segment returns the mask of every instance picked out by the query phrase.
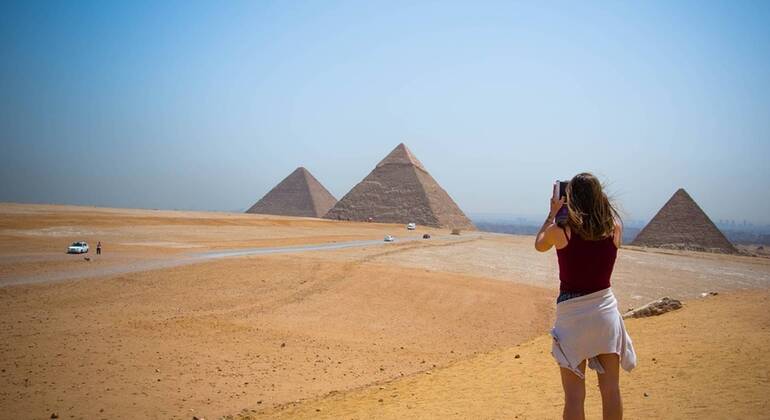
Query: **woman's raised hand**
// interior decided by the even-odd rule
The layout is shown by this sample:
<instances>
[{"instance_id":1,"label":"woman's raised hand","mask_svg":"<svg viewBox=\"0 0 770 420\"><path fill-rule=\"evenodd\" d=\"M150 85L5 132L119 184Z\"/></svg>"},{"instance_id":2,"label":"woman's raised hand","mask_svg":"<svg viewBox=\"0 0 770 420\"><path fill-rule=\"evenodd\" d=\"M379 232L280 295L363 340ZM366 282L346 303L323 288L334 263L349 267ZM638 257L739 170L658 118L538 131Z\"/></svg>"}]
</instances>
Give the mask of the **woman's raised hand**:
<instances>
[{"instance_id":1,"label":"woman's raised hand","mask_svg":"<svg viewBox=\"0 0 770 420\"><path fill-rule=\"evenodd\" d=\"M549 213L551 218L555 217L558 212L562 207L565 203L565 197L561 197L558 199L551 198L550 203L550 213Z\"/></svg>"}]
</instances>

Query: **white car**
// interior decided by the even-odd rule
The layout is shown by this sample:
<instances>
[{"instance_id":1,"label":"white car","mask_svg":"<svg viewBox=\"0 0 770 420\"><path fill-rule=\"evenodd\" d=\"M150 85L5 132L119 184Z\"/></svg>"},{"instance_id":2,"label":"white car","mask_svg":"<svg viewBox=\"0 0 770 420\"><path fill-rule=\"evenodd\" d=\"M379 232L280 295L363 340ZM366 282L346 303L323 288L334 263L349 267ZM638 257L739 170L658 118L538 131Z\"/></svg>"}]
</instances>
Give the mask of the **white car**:
<instances>
[{"instance_id":1,"label":"white car","mask_svg":"<svg viewBox=\"0 0 770 420\"><path fill-rule=\"evenodd\" d=\"M394 242L395 240L395 238L391 235L386 235L384 239L385 242Z\"/></svg>"},{"instance_id":2,"label":"white car","mask_svg":"<svg viewBox=\"0 0 770 420\"><path fill-rule=\"evenodd\" d=\"M77 241L79 242L75 242L68 247L67 253L70 254L77 254L88 253L89 249L89 247L87 243L83 241Z\"/></svg>"},{"instance_id":3,"label":"white car","mask_svg":"<svg viewBox=\"0 0 770 420\"><path fill-rule=\"evenodd\" d=\"M408 223L407 225L407 229L410 230L415 230L416 228L416 224L412 222L413 223Z\"/></svg>"}]
</instances>

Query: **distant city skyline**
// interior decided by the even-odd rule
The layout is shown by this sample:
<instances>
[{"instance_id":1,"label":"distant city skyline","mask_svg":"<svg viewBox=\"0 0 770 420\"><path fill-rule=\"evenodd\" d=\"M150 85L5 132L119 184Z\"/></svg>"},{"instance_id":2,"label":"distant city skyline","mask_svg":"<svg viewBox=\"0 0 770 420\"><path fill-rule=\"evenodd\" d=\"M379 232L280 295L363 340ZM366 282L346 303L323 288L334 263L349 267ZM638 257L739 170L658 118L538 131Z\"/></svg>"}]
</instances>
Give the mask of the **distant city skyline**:
<instances>
[{"instance_id":1,"label":"distant city skyline","mask_svg":"<svg viewBox=\"0 0 770 420\"><path fill-rule=\"evenodd\" d=\"M641 2L637 3L391 2L243 2L97 2L57 3L4 2L0 7L0 201L75 204L120 207L231 211L247 209L298 166L304 166L339 200L400 142L404 142L466 214L501 214L538 218L546 215L551 183L587 170L602 178L628 220L650 220L678 188L685 188L715 223L723 219L770 225L770 164L770 2Z\"/></svg>"}]
</instances>

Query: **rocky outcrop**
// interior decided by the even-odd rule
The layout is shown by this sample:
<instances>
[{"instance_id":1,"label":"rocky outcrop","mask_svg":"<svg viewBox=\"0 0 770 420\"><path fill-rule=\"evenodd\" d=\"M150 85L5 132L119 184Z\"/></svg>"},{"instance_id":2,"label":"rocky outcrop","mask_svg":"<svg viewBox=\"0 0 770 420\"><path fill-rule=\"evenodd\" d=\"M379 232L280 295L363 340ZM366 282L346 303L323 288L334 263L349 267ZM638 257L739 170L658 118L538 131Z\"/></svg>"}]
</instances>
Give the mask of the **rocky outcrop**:
<instances>
[{"instance_id":1,"label":"rocky outcrop","mask_svg":"<svg viewBox=\"0 0 770 420\"><path fill-rule=\"evenodd\" d=\"M667 297L664 297L646 304L640 308L632 309L623 314L623 318L640 318L659 315L682 308L682 303L678 300Z\"/></svg>"}]
</instances>

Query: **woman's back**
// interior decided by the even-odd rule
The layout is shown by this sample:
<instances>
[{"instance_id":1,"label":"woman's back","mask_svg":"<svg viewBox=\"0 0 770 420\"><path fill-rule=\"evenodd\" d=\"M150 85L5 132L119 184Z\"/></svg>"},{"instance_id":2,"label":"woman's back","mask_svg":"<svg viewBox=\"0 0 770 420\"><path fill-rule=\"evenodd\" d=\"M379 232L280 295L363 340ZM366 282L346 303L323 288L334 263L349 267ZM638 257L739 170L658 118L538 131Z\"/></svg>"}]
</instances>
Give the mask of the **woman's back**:
<instances>
[{"instance_id":1,"label":"woman's back","mask_svg":"<svg viewBox=\"0 0 770 420\"><path fill-rule=\"evenodd\" d=\"M574 231L569 234L565 231L568 241L566 246L557 250L557 254L559 267L560 291L585 294L595 292L610 287L610 280L617 254L614 235L611 235L603 239L593 241L584 239Z\"/></svg>"},{"instance_id":2,"label":"woman's back","mask_svg":"<svg viewBox=\"0 0 770 420\"><path fill-rule=\"evenodd\" d=\"M565 396L564 418L585 418L585 370L587 365L598 372L603 418L622 418L619 378L620 367L630 372L636 364L636 355L617 306L617 301L610 287L610 279L622 237L622 226L619 214L609 200L597 178L589 173L581 173L572 178L563 194L555 185L549 213L535 240L535 249L543 253L556 247L560 273L560 293L557 299L555 323L551 333L553 338L552 353L559 367ZM559 222L566 224L563 229L557 222L557 215L566 206L566 221L562 212Z\"/></svg>"}]
</instances>

